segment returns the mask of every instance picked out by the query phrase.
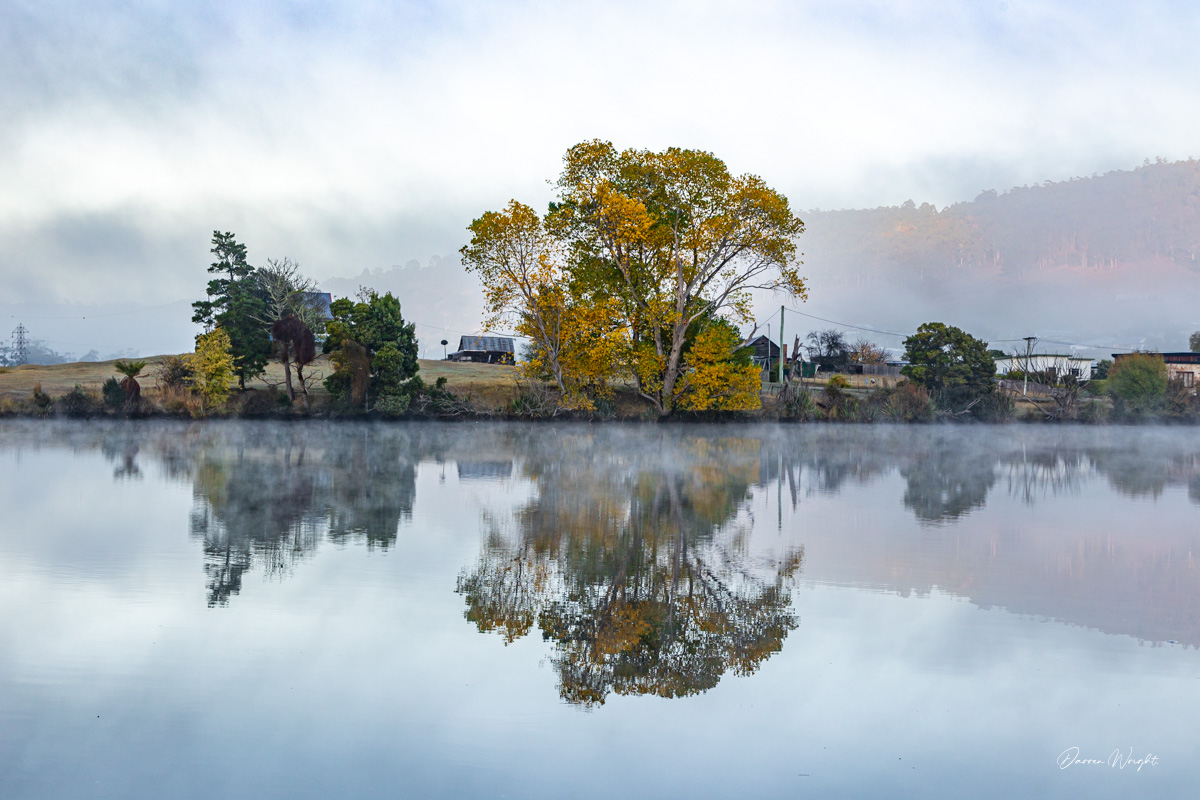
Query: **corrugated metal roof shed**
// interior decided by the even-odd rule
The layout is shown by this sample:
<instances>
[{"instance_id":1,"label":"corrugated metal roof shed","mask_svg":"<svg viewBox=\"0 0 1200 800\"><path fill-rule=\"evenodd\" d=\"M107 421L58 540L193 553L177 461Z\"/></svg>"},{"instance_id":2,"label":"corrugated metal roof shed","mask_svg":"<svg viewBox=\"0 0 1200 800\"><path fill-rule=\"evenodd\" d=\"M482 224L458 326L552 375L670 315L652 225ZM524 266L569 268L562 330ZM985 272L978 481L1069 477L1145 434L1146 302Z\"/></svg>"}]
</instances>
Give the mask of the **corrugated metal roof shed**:
<instances>
[{"instance_id":1,"label":"corrugated metal roof shed","mask_svg":"<svg viewBox=\"0 0 1200 800\"><path fill-rule=\"evenodd\" d=\"M484 336L460 336L459 351L474 351L501 352L515 354L514 339L506 337Z\"/></svg>"}]
</instances>

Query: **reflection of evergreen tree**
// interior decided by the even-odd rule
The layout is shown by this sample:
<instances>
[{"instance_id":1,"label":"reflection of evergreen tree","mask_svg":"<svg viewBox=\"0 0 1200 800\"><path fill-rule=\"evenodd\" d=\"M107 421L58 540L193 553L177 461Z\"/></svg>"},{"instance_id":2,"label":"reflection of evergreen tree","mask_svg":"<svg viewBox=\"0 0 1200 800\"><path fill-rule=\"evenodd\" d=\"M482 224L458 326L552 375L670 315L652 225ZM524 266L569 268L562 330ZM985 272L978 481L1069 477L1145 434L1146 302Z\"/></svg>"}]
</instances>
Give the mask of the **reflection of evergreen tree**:
<instances>
[{"instance_id":1,"label":"reflection of evergreen tree","mask_svg":"<svg viewBox=\"0 0 1200 800\"><path fill-rule=\"evenodd\" d=\"M1158 498L1169 485L1188 484L1200 471L1200 455L1189 452L1172 452L1159 441L1151 447L1113 447L1096 450L1092 456L1099 471L1107 476L1112 487L1121 493L1134 497L1146 496Z\"/></svg>"},{"instance_id":2,"label":"reflection of evergreen tree","mask_svg":"<svg viewBox=\"0 0 1200 800\"><path fill-rule=\"evenodd\" d=\"M101 441L101 451L107 459L116 463L113 475L114 479L142 479L142 472L136 460L141 447L138 441L129 436L108 436Z\"/></svg>"},{"instance_id":3,"label":"reflection of evergreen tree","mask_svg":"<svg viewBox=\"0 0 1200 800\"><path fill-rule=\"evenodd\" d=\"M465 596L468 618L482 631L498 631L508 642L527 634L535 623L556 649L553 657L563 699L583 706L603 703L609 692L680 697L714 687L724 673L750 674L777 650L796 623L787 586L801 564L800 552L758 571L719 535L742 507L758 474L758 441L726 437L664 437L632 448L613 447L590 436L563 437L553 455L541 447L525 464L526 474L535 481L538 496L516 514L517 542L508 544L498 532L490 538L477 569L460 577L458 590Z\"/></svg>"},{"instance_id":4,"label":"reflection of evergreen tree","mask_svg":"<svg viewBox=\"0 0 1200 800\"><path fill-rule=\"evenodd\" d=\"M210 605L227 603L229 596L240 592L242 576L256 560L269 576L288 574L295 562L315 550L319 537L318 515L314 509L314 476L304 463L302 450L297 458L287 451L278 457L265 460L247 460L241 452L230 464L216 459L201 462L196 469L194 491L197 500L191 520L192 535L203 539Z\"/></svg>"},{"instance_id":5,"label":"reflection of evergreen tree","mask_svg":"<svg viewBox=\"0 0 1200 800\"><path fill-rule=\"evenodd\" d=\"M401 519L410 519L415 495L415 466L413 442L406 438L374 436L369 429L349 433L340 440L339 447L331 453L328 466L331 479L326 500L329 509L330 539L343 542L349 538L363 538L369 547L379 546L385 549L395 541Z\"/></svg>"},{"instance_id":6,"label":"reflection of evergreen tree","mask_svg":"<svg viewBox=\"0 0 1200 800\"><path fill-rule=\"evenodd\" d=\"M957 519L973 510L984 506L989 492L996 481L996 455L992 453L964 452L961 446L935 448L916 455L899 471L906 481L904 507L911 509L918 519L925 522L942 522Z\"/></svg>"},{"instance_id":7,"label":"reflection of evergreen tree","mask_svg":"<svg viewBox=\"0 0 1200 800\"><path fill-rule=\"evenodd\" d=\"M288 576L297 562L314 553L323 535L337 542L361 541L372 547L394 543L401 520L410 517L415 495L415 466L423 450L421 441L415 441L400 430L380 431L350 426L339 430L306 431L297 435L272 428L239 431L239 436L200 442L183 457L175 448L170 452L173 468L191 476L195 501L191 524L192 534L203 541L209 605L222 605L240 591L243 575L253 568L270 577Z\"/></svg>"}]
</instances>

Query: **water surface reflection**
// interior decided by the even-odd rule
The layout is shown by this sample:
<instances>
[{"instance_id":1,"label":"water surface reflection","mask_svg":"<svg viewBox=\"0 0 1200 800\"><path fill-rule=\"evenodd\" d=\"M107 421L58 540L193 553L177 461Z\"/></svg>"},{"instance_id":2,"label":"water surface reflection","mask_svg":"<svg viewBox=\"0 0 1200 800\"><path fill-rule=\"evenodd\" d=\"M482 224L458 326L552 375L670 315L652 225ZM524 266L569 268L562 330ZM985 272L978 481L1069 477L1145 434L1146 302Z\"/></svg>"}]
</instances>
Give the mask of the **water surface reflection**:
<instances>
[{"instance_id":1,"label":"water surface reflection","mask_svg":"<svg viewBox=\"0 0 1200 800\"><path fill-rule=\"evenodd\" d=\"M0 635L0 794L20 798L90 797L565 796L914 796L1013 797L1185 796L1200 778L1194 759L1195 681L1200 669L1200 430L1182 429L686 426L1 423L0 435ZM1054 759L1071 745L1095 757L1133 746L1163 755L1154 772L1058 771ZM712 737L722 736L722 758L712 758Z\"/></svg>"},{"instance_id":2,"label":"water surface reflection","mask_svg":"<svg viewBox=\"0 0 1200 800\"><path fill-rule=\"evenodd\" d=\"M1104 524L1119 498L1152 503L1177 486L1193 505L1200 503L1200 439L1192 430L1103 428L679 427L475 425L234 425L14 425L5 429L0 448L68 447L102 452L118 482L156 477L190 484L194 500L187 529L202 547L207 603L221 607L242 591L247 573L283 580L325 543L388 551L418 502L417 473L424 463L466 485L492 487L478 511L481 540L478 562L464 566L457 583L469 622L510 642L536 631L552 645L562 698L585 705L602 702L607 693L679 696L710 689L723 673L748 674L780 648L799 620L790 600L796 579L924 594L938 587L976 602L1155 641L1174 640L1200 646L1200 581L1192 526L1157 522L1151 508L1132 516L1145 524ZM838 506L841 517L812 524L810 501L849 493L855 498ZM911 536L894 514L902 509L925 535ZM1057 518L1070 501L1079 519ZM1013 517L1010 508L1045 509ZM767 532L787 535L765 547Z\"/></svg>"},{"instance_id":3,"label":"water surface reflection","mask_svg":"<svg viewBox=\"0 0 1200 800\"><path fill-rule=\"evenodd\" d=\"M552 661L558 673L561 698L585 706L602 703L609 692L677 697L702 692L716 685L725 672L746 676L779 649L798 621L790 608L790 585L802 562L803 547L792 547L777 558L755 560L748 545L751 523L733 524L758 478L760 441L746 438L660 437L649 446L612 448L603 436L579 434L556 438L554 446L524 450L520 473L533 482L533 498L512 511L511 530L493 517L480 563L460 576L457 590L465 596L468 618L483 632L498 631L508 643L527 634L535 624L554 649Z\"/></svg>"}]
</instances>

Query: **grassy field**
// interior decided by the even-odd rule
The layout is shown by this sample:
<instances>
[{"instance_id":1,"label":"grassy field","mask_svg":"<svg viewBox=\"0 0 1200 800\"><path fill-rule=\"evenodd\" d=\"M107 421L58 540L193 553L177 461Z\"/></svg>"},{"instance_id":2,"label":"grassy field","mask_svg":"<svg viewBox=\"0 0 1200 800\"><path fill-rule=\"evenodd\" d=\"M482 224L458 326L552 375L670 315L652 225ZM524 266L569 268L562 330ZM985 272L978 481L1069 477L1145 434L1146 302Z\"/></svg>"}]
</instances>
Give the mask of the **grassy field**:
<instances>
[{"instance_id":1,"label":"grassy field","mask_svg":"<svg viewBox=\"0 0 1200 800\"><path fill-rule=\"evenodd\" d=\"M440 378L446 378L446 388L472 407L484 412L521 413L526 406L513 403L521 395L519 367L421 359L419 375L427 384L433 384ZM29 403L35 385L52 398L61 398L78 385L87 392L99 396L104 381L111 377L120 378L111 361L98 362L81 362L48 366L30 365L0 369L0 401ZM618 384L614 388L610 412L620 419L649 419L655 416L649 403L638 395L632 385ZM156 375L165 356L143 358L148 363L139 378L146 400L164 402L156 385ZM321 382L332 370L327 356L321 356L306 370L314 379L311 390L317 403L326 393ZM845 377L856 395L871 389L895 385L897 378L849 375ZM248 388L282 387L284 378L282 364L271 362L264 375L250 382ZM778 384L764 383L762 389L764 405L771 406L780 388ZM829 379L827 374L817 379L806 379L804 383L811 391L819 391Z\"/></svg>"},{"instance_id":2,"label":"grassy field","mask_svg":"<svg viewBox=\"0 0 1200 800\"><path fill-rule=\"evenodd\" d=\"M104 381L110 377L121 377L113 367L113 361L99 362L81 362L46 366L28 365L0 369L0 397L28 398L36 384L40 384L43 391L55 398L70 391L78 384L86 391L99 392ZM431 384L441 377L447 378L447 388L458 394L470 394L483 402L509 398L516 386L517 368L511 366L420 360L420 378ZM147 365L139 379L145 393L152 397L156 394L155 375L164 356L145 357ZM254 380L247 386L263 388L271 384L282 385L284 379L282 365L272 361L263 377ZM321 381L331 370L327 356L321 356L307 371L315 377L315 392L322 393Z\"/></svg>"}]
</instances>

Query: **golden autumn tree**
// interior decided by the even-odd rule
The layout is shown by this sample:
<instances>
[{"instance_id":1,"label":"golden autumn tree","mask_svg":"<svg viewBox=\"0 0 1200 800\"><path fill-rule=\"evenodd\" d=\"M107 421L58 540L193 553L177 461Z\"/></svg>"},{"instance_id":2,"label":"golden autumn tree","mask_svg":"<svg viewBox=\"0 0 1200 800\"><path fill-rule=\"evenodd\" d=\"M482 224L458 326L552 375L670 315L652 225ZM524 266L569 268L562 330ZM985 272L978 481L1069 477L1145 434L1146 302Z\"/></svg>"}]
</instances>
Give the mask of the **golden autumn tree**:
<instances>
[{"instance_id":1,"label":"golden autumn tree","mask_svg":"<svg viewBox=\"0 0 1200 800\"><path fill-rule=\"evenodd\" d=\"M236 378L234 360L231 351L230 337L222 327L217 327L210 331L197 337L195 352L186 356L188 364L192 371L194 387L201 398L201 410L206 411L221 404L229 397L233 383Z\"/></svg>"},{"instance_id":2,"label":"golden autumn tree","mask_svg":"<svg viewBox=\"0 0 1200 800\"><path fill-rule=\"evenodd\" d=\"M486 310L485 329L510 324L531 341L530 358L525 365L526 371L536 377L548 376L556 383L568 407L591 409L593 397L606 394L624 344L625 336L612 301L580 299L569 290L560 243L547 230L537 212L513 199L504 211L488 212L471 223L472 242L460 250L467 269L479 276L485 291Z\"/></svg>"},{"instance_id":3,"label":"golden autumn tree","mask_svg":"<svg viewBox=\"0 0 1200 800\"><path fill-rule=\"evenodd\" d=\"M569 149L557 184L558 197L544 218L515 200L503 212L488 212L471 224L472 242L461 250L467 268L481 277L487 298L489 326L508 319L533 341L533 367L553 377L565 396L582 408L618 374L629 376L662 416L677 410L746 410L758 407L757 375L736 359L740 336L729 337L721 326L749 320L752 290L780 290L803 299L806 287L798 271L796 241L805 226L790 210L787 199L754 175L733 176L721 160L706 152L671 148L660 153L635 150L617 151L609 142L591 141Z\"/></svg>"},{"instance_id":4,"label":"golden autumn tree","mask_svg":"<svg viewBox=\"0 0 1200 800\"><path fill-rule=\"evenodd\" d=\"M752 290L782 291L804 299L806 291L795 242L804 229L803 222L792 214L787 199L754 175L733 176L722 161L708 152L671 148L659 153L632 149L618 152L610 142L592 141L576 145L566 154L550 225L567 248L569 271L577 291L586 296L610 299L619 310L629 334L629 362L640 393L664 416L679 408L711 407L696 386L683 393L677 387L686 371L709 366L700 356L715 356L715 364L729 363L733 351L715 352L715 334L687 360L688 333L700 320L730 317L737 322L749 321Z\"/></svg>"},{"instance_id":5,"label":"golden autumn tree","mask_svg":"<svg viewBox=\"0 0 1200 800\"><path fill-rule=\"evenodd\" d=\"M760 370L752 363L749 350L741 348L741 337L736 327L723 320L703 318L694 335L690 330L683 357L683 368L674 388L673 404L676 408L697 411L749 411L760 407Z\"/></svg>"}]
</instances>

